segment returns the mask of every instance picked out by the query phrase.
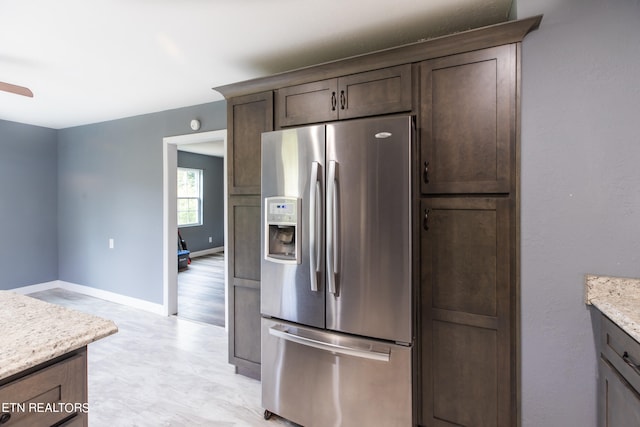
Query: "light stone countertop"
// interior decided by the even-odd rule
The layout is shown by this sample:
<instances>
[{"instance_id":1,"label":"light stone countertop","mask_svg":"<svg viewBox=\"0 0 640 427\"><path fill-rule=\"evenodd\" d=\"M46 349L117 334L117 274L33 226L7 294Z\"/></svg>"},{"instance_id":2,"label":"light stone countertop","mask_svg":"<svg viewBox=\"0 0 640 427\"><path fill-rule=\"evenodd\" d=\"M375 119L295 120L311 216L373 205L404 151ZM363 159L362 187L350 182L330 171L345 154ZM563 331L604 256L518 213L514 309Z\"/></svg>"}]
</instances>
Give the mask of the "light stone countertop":
<instances>
[{"instance_id":1,"label":"light stone countertop","mask_svg":"<svg viewBox=\"0 0 640 427\"><path fill-rule=\"evenodd\" d=\"M119 330L113 321L109 320L8 291L0 291L0 380L87 345L115 333Z\"/></svg>"},{"instance_id":2,"label":"light stone countertop","mask_svg":"<svg viewBox=\"0 0 640 427\"><path fill-rule=\"evenodd\" d=\"M590 275L586 275L585 280L585 302L596 307L623 330L637 341L640 342L640 279L614 277Z\"/></svg>"}]
</instances>

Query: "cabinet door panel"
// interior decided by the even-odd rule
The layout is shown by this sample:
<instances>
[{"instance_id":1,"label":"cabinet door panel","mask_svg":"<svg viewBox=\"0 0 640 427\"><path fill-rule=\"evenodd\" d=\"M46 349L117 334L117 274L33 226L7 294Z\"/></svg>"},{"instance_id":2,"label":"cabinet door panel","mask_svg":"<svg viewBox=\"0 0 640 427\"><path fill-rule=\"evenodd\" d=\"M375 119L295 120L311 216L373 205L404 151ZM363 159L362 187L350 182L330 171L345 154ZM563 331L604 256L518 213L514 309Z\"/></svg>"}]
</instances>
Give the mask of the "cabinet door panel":
<instances>
[{"instance_id":1,"label":"cabinet door panel","mask_svg":"<svg viewBox=\"0 0 640 427\"><path fill-rule=\"evenodd\" d=\"M260 240L260 196L231 196L229 200L229 222L228 261L229 281L228 285L229 305L231 312L229 318L229 362L237 367L240 373L256 378L260 376Z\"/></svg>"},{"instance_id":2,"label":"cabinet door panel","mask_svg":"<svg viewBox=\"0 0 640 427\"><path fill-rule=\"evenodd\" d=\"M260 201L259 197L246 197L242 198L235 198L230 201L232 222L230 228L233 233L233 247L231 250L231 256L234 262L234 267L231 271L233 277L247 280L260 281L260 234L261 230L260 225Z\"/></svg>"},{"instance_id":3,"label":"cabinet door panel","mask_svg":"<svg viewBox=\"0 0 640 427\"><path fill-rule=\"evenodd\" d=\"M277 121L278 127L283 127L361 117L412 111L412 83L411 64L397 66L304 84L279 89L276 94Z\"/></svg>"},{"instance_id":4,"label":"cabinet door panel","mask_svg":"<svg viewBox=\"0 0 640 427\"><path fill-rule=\"evenodd\" d=\"M229 194L260 194L260 169L261 147L261 133L273 130L273 95L271 91L262 93L234 98L228 101L227 111L228 115L228 176Z\"/></svg>"},{"instance_id":5,"label":"cabinet door panel","mask_svg":"<svg viewBox=\"0 0 640 427\"><path fill-rule=\"evenodd\" d=\"M496 240L499 225L496 218L497 212L491 209L475 208L462 209L433 207L430 215L430 231L433 235L431 267L433 276L439 279L432 286L432 307L442 309L488 316L496 316L497 256Z\"/></svg>"},{"instance_id":6,"label":"cabinet door panel","mask_svg":"<svg viewBox=\"0 0 640 427\"><path fill-rule=\"evenodd\" d=\"M260 354L261 339L260 332L260 290L242 286L236 286L234 298L234 313L235 333L233 337L234 341L235 357L251 362L260 363L261 359Z\"/></svg>"},{"instance_id":7,"label":"cabinet door panel","mask_svg":"<svg viewBox=\"0 0 640 427\"><path fill-rule=\"evenodd\" d=\"M512 337L515 332L514 311L515 280L511 271L511 254L510 200L506 198L448 198L423 199L421 206L423 220L421 238L421 365L421 418L424 425L456 425L504 427L512 425L514 419L515 362L512 347Z\"/></svg>"},{"instance_id":8,"label":"cabinet door panel","mask_svg":"<svg viewBox=\"0 0 640 427\"><path fill-rule=\"evenodd\" d=\"M481 427L497 426L498 388L497 382L498 374L497 358L498 346L497 331L489 329L434 320L432 324L433 332L433 357L432 361L433 371L433 418L440 420L445 420L455 425Z\"/></svg>"},{"instance_id":9,"label":"cabinet door panel","mask_svg":"<svg viewBox=\"0 0 640 427\"><path fill-rule=\"evenodd\" d=\"M408 111L412 110L412 91L411 64L377 70L369 72L356 74L339 78L338 83L340 109L339 114L340 119L352 118Z\"/></svg>"},{"instance_id":10,"label":"cabinet door panel","mask_svg":"<svg viewBox=\"0 0 640 427\"><path fill-rule=\"evenodd\" d=\"M603 427L617 427L640 426L640 396L606 360L601 358L600 361L600 372L601 394L599 399L601 407L600 410L600 425Z\"/></svg>"},{"instance_id":11,"label":"cabinet door panel","mask_svg":"<svg viewBox=\"0 0 640 427\"><path fill-rule=\"evenodd\" d=\"M284 127L310 123L315 123L329 121L333 121L338 118L337 79L330 79L306 84L299 85L283 88L277 91L276 96L276 102L278 114L278 126Z\"/></svg>"},{"instance_id":12,"label":"cabinet door panel","mask_svg":"<svg viewBox=\"0 0 640 427\"><path fill-rule=\"evenodd\" d=\"M507 45L423 62L420 69L421 101L421 166L426 169L423 174L422 193L509 193L513 182L511 165L515 152L515 98L516 90L515 67L515 46Z\"/></svg>"}]
</instances>

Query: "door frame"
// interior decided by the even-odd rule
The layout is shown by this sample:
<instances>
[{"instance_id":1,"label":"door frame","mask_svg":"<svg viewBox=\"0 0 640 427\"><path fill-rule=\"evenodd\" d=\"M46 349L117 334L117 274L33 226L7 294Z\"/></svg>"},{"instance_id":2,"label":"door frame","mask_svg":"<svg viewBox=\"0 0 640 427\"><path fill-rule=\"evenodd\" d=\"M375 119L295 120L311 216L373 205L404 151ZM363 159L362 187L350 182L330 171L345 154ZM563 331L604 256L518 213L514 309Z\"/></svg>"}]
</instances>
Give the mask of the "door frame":
<instances>
[{"instance_id":1,"label":"door frame","mask_svg":"<svg viewBox=\"0 0 640 427\"><path fill-rule=\"evenodd\" d=\"M179 145L194 144L206 142L222 142L226 154L227 134L227 129L166 137L163 138L163 314L169 316L177 313L177 264L176 247L177 213L174 203L170 202L177 199L177 153ZM228 240L227 197L227 155L223 157L224 215L224 247L226 253L226 244ZM228 324L228 296L225 291L225 330ZM225 283L228 283L228 273L225 264Z\"/></svg>"}]
</instances>

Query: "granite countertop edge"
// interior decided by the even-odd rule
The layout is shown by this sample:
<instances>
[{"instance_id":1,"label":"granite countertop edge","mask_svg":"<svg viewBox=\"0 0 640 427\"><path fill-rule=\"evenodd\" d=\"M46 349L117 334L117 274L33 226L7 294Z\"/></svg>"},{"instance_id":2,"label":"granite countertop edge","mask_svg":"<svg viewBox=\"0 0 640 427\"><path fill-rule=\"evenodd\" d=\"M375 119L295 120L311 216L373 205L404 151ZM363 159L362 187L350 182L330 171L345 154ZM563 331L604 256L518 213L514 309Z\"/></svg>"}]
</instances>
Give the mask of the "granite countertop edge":
<instances>
[{"instance_id":1,"label":"granite countertop edge","mask_svg":"<svg viewBox=\"0 0 640 427\"><path fill-rule=\"evenodd\" d=\"M640 279L587 274L585 277L585 303L595 307L635 340L640 343Z\"/></svg>"},{"instance_id":2,"label":"granite countertop edge","mask_svg":"<svg viewBox=\"0 0 640 427\"><path fill-rule=\"evenodd\" d=\"M9 291L0 291L0 380L4 379L73 351L118 332L118 328L113 321Z\"/></svg>"}]
</instances>

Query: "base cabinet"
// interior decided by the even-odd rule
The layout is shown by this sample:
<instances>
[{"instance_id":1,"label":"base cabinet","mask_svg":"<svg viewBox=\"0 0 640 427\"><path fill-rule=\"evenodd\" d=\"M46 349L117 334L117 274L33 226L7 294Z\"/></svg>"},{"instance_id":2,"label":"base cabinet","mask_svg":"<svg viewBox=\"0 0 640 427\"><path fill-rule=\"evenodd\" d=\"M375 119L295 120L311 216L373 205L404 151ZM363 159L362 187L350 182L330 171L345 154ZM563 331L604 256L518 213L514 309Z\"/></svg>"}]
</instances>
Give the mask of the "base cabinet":
<instances>
[{"instance_id":1,"label":"base cabinet","mask_svg":"<svg viewBox=\"0 0 640 427\"><path fill-rule=\"evenodd\" d=\"M600 424L601 427L619 427L640 426L640 396L636 390L634 390L621 374L614 369L606 359L600 358L600 364L601 386L601 402L602 408Z\"/></svg>"},{"instance_id":2,"label":"base cabinet","mask_svg":"<svg viewBox=\"0 0 640 427\"><path fill-rule=\"evenodd\" d=\"M619 427L640 426L640 344L605 316L601 315L601 340L600 347L601 353L599 363L599 427Z\"/></svg>"},{"instance_id":3,"label":"base cabinet","mask_svg":"<svg viewBox=\"0 0 640 427\"><path fill-rule=\"evenodd\" d=\"M0 425L8 427L88 426L87 415L88 410L87 397L87 367L86 350L82 351L51 364L40 368L14 379L0 387Z\"/></svg>"}]
</instances>

